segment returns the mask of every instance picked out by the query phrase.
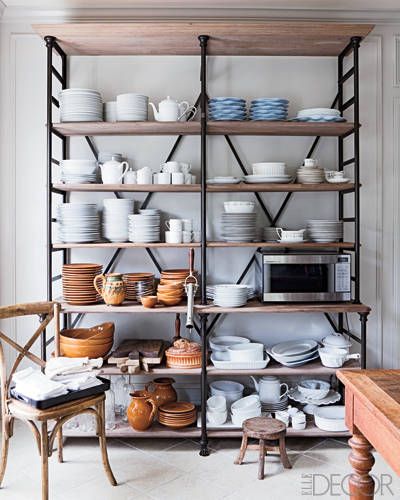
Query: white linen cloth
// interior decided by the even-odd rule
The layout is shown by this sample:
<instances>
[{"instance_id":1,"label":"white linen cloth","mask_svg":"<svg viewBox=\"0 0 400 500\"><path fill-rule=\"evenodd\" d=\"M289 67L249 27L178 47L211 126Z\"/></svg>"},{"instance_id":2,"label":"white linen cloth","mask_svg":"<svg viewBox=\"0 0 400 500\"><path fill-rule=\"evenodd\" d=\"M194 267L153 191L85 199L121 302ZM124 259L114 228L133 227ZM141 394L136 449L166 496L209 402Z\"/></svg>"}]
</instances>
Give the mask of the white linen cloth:
<instances>
[{"instance_id":1,"label":"white linen cloth","mask_svg":"<svg viewBox=\"0 0 400 500\"><path fill-rule=\"evenodd\" d=\"M67 387L62 383L51 380L38 369L34 369L30 367L29 368L16 372L13 376L13 381L15 384L15 390L22 395L34 400L40 401L69 393Z\"/></svg>"},{"instance_id":2,"label":"white linen cloth","mask_svg":"<svg viewBox=\"0 0 400 500\"><path fill-rule=\"evenodd\" d=\"M51 379L57 376L62 375L77 373L82 373L89 372L96 368L101 368L103 362L103 358L88 359L88 357L76 358L60 357L56 357L48 360L46 364L45 371L46 375Z\"/></svg>"}]
</instances>

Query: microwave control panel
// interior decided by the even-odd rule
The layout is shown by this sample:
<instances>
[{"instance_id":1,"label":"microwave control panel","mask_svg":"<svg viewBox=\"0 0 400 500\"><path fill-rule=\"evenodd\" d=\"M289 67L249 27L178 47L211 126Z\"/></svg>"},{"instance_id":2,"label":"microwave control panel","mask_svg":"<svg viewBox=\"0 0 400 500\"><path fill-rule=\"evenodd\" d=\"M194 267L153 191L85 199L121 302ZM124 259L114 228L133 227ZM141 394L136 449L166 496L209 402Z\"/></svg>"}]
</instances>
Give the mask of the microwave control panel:
<instances>
[{"instance_id":1,"label":"microwave control panel","mask_svg":"<svg viewBox=\"0 0 400 500\"><path fill-rule=\"evenodd\" d=\"M351 288L351 274L350 255L343 255L338 257L338 261L335 265L335 292L350 292Z\"/></svg>"}]
</instances>

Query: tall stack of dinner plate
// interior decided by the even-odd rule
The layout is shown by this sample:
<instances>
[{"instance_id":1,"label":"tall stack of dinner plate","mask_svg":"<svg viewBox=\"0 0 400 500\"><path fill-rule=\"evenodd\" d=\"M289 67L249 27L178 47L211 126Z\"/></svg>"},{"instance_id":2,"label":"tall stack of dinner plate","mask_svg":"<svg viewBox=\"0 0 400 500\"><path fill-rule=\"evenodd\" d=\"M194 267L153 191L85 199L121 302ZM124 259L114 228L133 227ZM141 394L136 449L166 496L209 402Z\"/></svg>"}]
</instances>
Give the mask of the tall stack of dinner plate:
<instances>
[{"instance_id":1,"label":"tall stack of dinner plate","mask_svg":"<svg viewBox=\"0 0 400 500\"><path fill-rule=\"evenodd\" d=\"M309 220L307 223L307 233L311 240L320 243L325 243L336 242L343 238L343 222L336 220Z\"/></svg>"},{"instance_id":2,"label":"tall stack of dinner plate","mask_svg":"<svg viewBox=\"0 0 400 500\"><path fill-rule=\"evenodd\" d=\"M160 242L160 215L159 210L154 209L151 213L148 208L145 213L128 215L129 225L129 241L139 243L143 243Z\"/></svg>"},{"instance_id":3,"label":"tall stack of dinner plate","mask_svg":"<svg viewBox=\"0 0 400 500\"><path fill-rule=\"evenodd\" d=\"M60 105L60 122L80 122L103 121L103 108L101 95L99 91L88 89L73 88L62 90L59 95Z\"/></svg>"},{"instance_id":4,"label":"tall stack of dinner plate","mask_svg":"<svg viewBox=\"0 0 400 500\"><path fill-rule=\"evenodd\" d=\"M246 100L241 98L233 97L216 97L210 99L208 105L208 112L210 120L221 121L228 120L239 121L247 119Z\"/></svg>"},{"instance_id":5,"label":"tall stack of dinner plate","mask_svg":"<svg viewBox=\"0 0 400 500\"><path fill-rule=\"evenodd\" d=\"M289 100L281 98L258 98L251 101L250 112L250 119L257 121L268 121L287 120Z\"/></svg>"},{"instance_id":6,"label":"tall stack of dinner plate","mask_svg":"<svg viewBox=\"0 0 400 500\"><path fill-rule=\"evenodd\" d=\"M283 365L289 367L293 367L300 366L319 357L318 350L319 345L318 342L312 339L299 339L299 340L283 342L276 344L266 351L277 361Z\"/></svg>"},{"instance_id":7,"label":"tall stack of dinner plate","mask_svg":"<svg viewBox=\"0 0 400 500\"><path fill-rule=\"evenodd\" d=\"M221 307L240 307L246 304L248 299L248 288L246 285L224 284L219 285L214 285L214 304Z\"/></svg>"},{"instance_id":8,"label":"tall stack of dinner plate","mask_svg":"<svg viewBox=\"0 0 400 500\"><path fill-rule=\"evenodd\" d=\"M84 243L96 241L100 240L100 229L99 218L96 204L84 203L63 203L58 206L59 238L66 243Z\"/></svg>"},{"instance_id":9,"label":"tall stack of dinner plate","mask_svg":"<svg viewBox=\"0 0 400 500\"><path fill-rule=\"evenodd\" d=\"M103 236L111 242L123 242L128 241L128 216L133 213L134 205L134 200L130 199L121 199L111 198L103 200L103 218L102 222Z\"/></svg>"},{"instance_id":10,"label":"tall stack of dinner plate","mask_svg":"<svg viewBox=\"0 0 400 500\"><path fill-rule=\"evenodd\" d=\"M121 94L117 96L116 102L117 120L120 121L148 121L148 103L149 99L148 96L132 93L127 93L125 94Z\"/></svg>"}]
</instances>

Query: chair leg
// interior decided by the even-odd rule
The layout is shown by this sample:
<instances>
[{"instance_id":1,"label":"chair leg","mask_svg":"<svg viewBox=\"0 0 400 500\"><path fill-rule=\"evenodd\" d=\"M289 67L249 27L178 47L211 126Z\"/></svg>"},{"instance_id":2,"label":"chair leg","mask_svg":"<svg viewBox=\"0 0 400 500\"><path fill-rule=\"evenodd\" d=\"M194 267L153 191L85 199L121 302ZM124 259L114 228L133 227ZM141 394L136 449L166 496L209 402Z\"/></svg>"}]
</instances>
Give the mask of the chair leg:
<instances>
[{"instance_id":1,"label":"chair leg","mask_svg":"<svg viewBox=\"0 0 400 500\"><path fill-rule=\"evenodd\" d=\"M105 428L105 404L104 400L97 405L97 417L99 438L99 442L102 456L102 460L105 471L108 478L112 486L118 485L114 476L109 463L106 443Z\"/></svg>"},{"instance_id":2,"label":"chair leg","mask_svg":"<svg viewBox=\"0 0 400 500\"><path fill-rule=\"evenodd\" d=\"M62 428L61 426L59 430L57 433L57 443L58 457L58 461L59 463L63 463L63 439Z\"/></svg>"},{"instance_id":3,"label":"chair leg","mask_svg":"<svg viewBox=\"0 0 400 500\"><path fill-rule=\"evenodd\" d=\"M247 435L244 431L242 438L242 441L239 453L234 463L238 465L241 465L244 459L247 447L247 442L248 440Z\"/></svg>"},{"instance_id":4,"label":"chair leg","mask_svg":"<svg viewBox=\"0 0 400 500\"><path fill-rule=\"evenodd\" d=\"M48 492L48 465L49 447L48 436L47 421L43 421L41 425L41 453L42 475L42 500L48 500L49 497Z\"/></svg>"},{"instance_id":5,"label":"chair leg","mask_svg":"<svg viewBox=\"0 0 400 500\"><path fill-rule=\"evenodd\" d=\"M0 486L1 486L5 473L7 464L9 444L10 436L13 434L10 434L13 419L9 419L3 414L2 437L1 459L0 470Z\"/></svg>"},{"instance_id":6,"label":"chair leg","mask_svg":"<svg viewBox=\"0 0 400 500\"><path fill-rule=\"evenodd\" d=\"M259 462L258 477L259 481L264 479L264 474L265 454L265 443L263 439L259 439Z\"/></svg>"},{"instance_id":7,"label":"chair leg","mask_svg":"<svg viewBox=\"0 0 400 500\"><path fill-rule=\"evenodd\" d=\"M285 469L290 469L293 467L292 466L288 457L286 449L285 437L283 434L279 439L279 444L280 458L283 465Z\"/></svg>"}]
</instances>

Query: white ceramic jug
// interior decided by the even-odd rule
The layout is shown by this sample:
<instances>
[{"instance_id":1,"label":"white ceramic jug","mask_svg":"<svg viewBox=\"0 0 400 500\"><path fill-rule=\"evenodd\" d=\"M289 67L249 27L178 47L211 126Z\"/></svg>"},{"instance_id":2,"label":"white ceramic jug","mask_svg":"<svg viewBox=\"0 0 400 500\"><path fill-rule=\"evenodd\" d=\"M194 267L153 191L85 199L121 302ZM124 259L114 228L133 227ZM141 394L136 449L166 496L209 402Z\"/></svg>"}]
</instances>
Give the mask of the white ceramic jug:
<instances>
[{"instance_id":1,"label":"white ceramic jug","mask_svg":"<svg viewBox=\"0 0 400 500\"><path fill-rule=\"evenodd\" d=\"M169 96L159 103L159 112L155 105L151 102L149 103L153 110L155 119L158 121L179 121L186 113L190 106L188 102L184 101L179 103L174 99Z\"/></svg>"},{"instance_id":2,"label":"white ceramic jug","mask_svg":"<svg viewBox=\"0 0 400 500\"><path fill-rule=\"evenodd\" d=\"M100 165L101 173L102 180L103 184L117 184L121 183L129 167L128 163L126 161L122 162L116 161L113 156L111 160L107 161Z\"/></svg>"},{"instance_id":3,"label":"white ceramic jug","mask_svg":"<svg viewBox=\"0 0 400 500\"><path fill-rule=\"evenodd\" d=\"M250 377L253 381L257 392L258 392L261 402L266 403L271 403L280 401L288 392L289 388L285 382L281 384L279 379L274 376L265 376L260 379L259 382L252 376ZM285 387L285 390L282 394L282 387Z\"/></svg>"}]
</instances>

